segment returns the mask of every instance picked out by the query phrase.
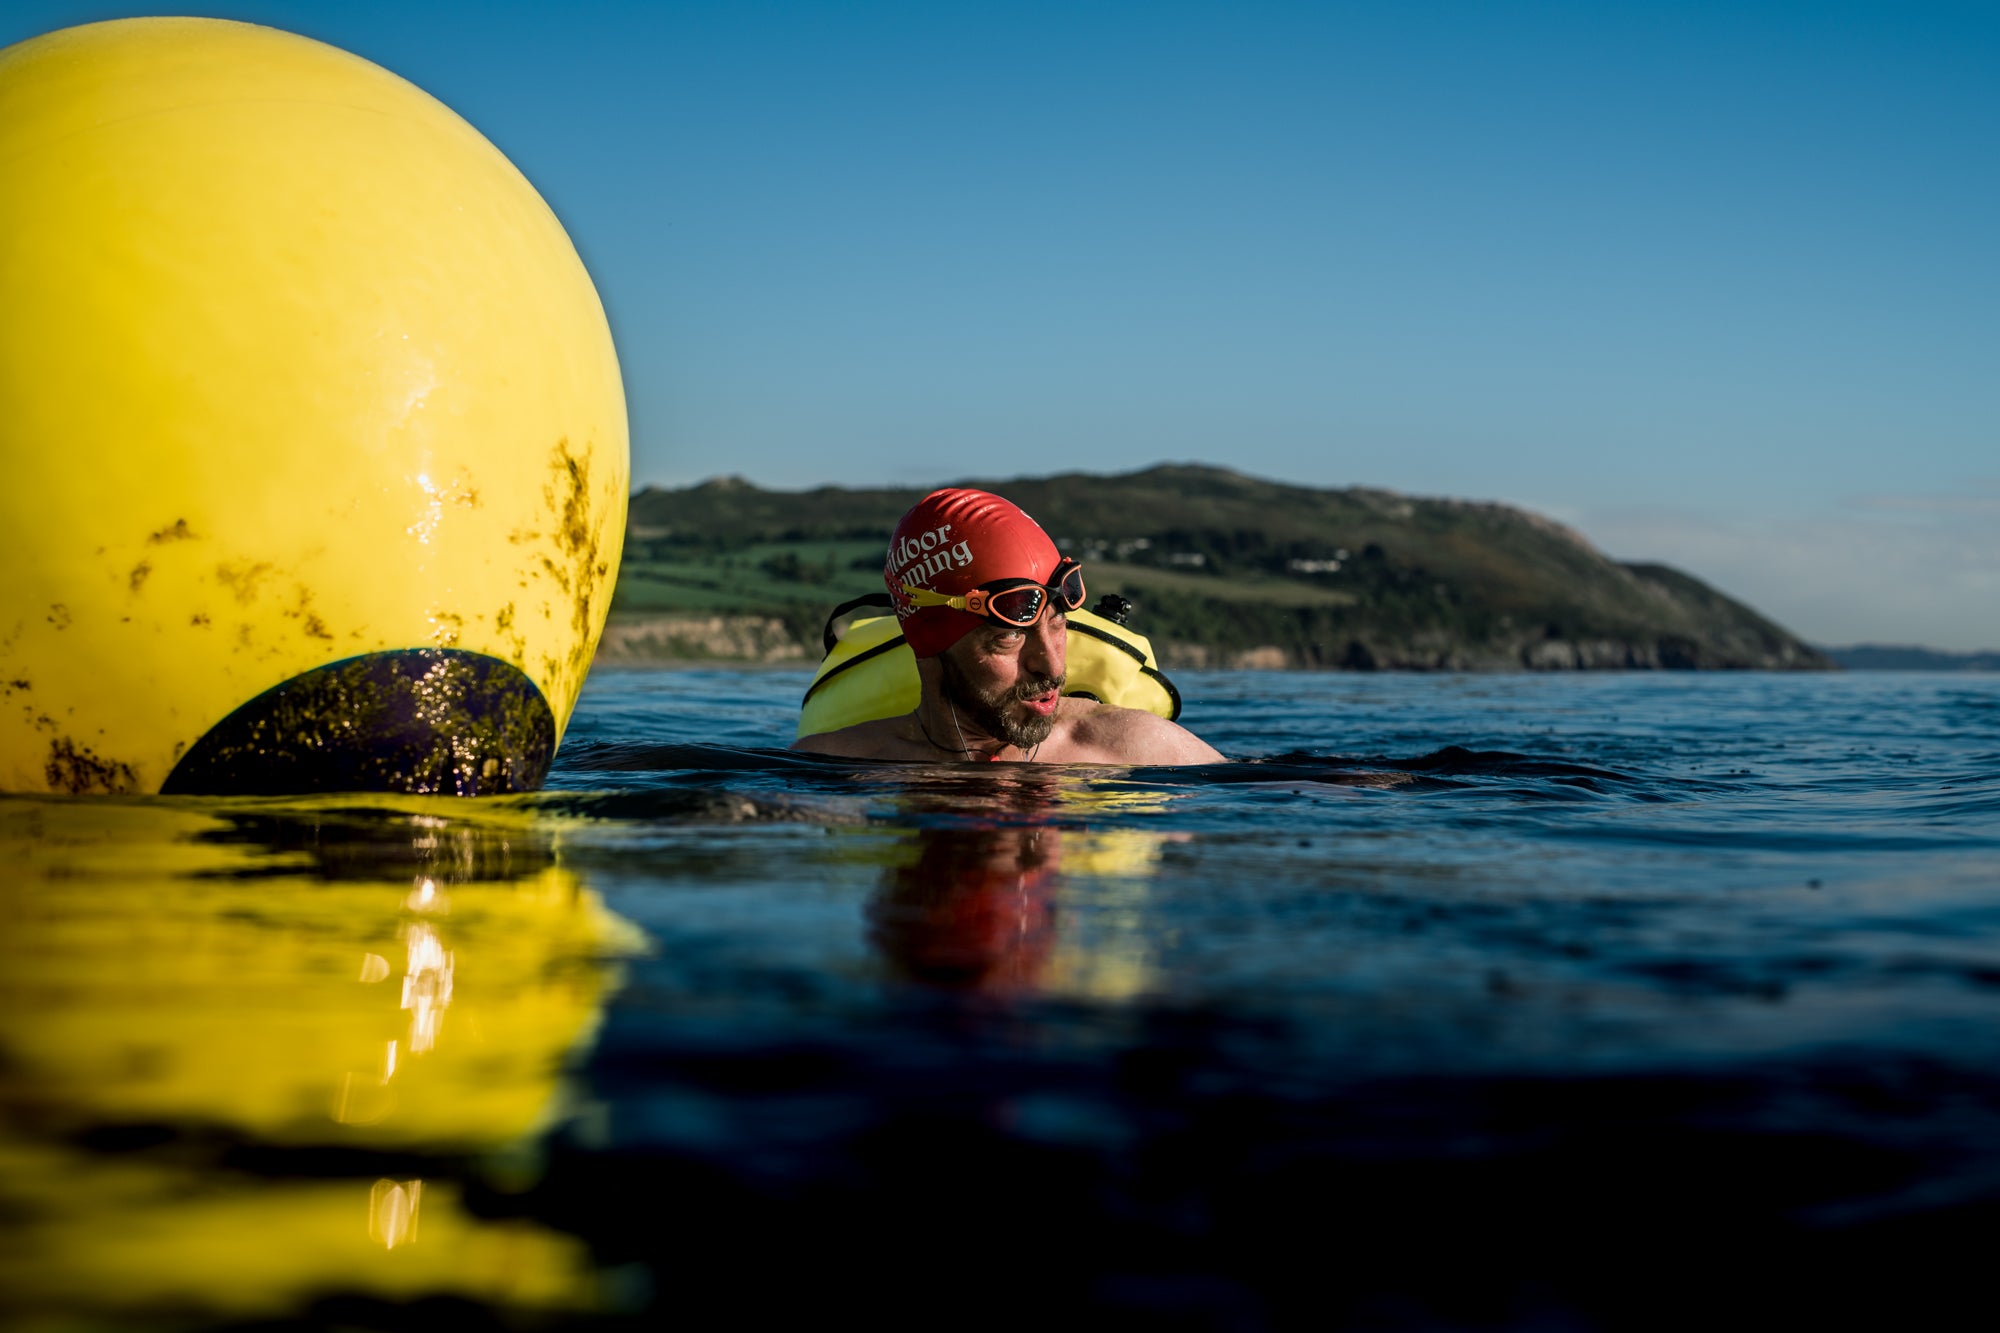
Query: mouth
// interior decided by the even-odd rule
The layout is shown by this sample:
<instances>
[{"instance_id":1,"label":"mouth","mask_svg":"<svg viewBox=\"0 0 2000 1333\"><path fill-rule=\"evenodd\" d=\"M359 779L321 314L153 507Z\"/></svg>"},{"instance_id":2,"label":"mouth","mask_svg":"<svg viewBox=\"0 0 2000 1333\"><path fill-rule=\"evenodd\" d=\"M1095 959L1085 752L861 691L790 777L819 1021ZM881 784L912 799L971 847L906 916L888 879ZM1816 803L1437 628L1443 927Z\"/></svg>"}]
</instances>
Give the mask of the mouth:
<instances>
[{"instance_id":1,"label":"mouth","mask_svg":"<svg viewBox=\"0 0 2000 1333\"><path fill-rule=\"evenodd\" d=\"M1024 696L1021 701L1033 711L1044 716L1052 715L1056 710L1060 701L1059 690L1050 689L1043 693Z\"/></svg>"}]
</instances>

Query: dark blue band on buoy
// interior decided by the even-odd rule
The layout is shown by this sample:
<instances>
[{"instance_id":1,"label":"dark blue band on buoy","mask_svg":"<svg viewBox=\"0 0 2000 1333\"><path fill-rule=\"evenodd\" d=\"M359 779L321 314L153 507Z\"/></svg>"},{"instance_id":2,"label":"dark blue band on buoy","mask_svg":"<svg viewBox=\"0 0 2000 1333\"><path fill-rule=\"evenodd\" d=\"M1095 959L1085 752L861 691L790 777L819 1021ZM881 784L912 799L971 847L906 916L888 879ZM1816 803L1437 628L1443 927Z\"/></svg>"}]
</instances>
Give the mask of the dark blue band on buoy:
<instances>
[{"instance_id":1,"label":"dark blue band on buoy","mask_svg":"<svg viewBox=\"0 0 2000 1333\"><path fill-rule=\"evenodd\" d=\"M484 796L539 790L556 748L553 712L540 691L520 669L495 657L454 649L424 648L379 652L335 662L292 678L247 702L212 727L175 765L161 789L163 795L272 795L343 791Z\"/></svg>"}]
</instances>

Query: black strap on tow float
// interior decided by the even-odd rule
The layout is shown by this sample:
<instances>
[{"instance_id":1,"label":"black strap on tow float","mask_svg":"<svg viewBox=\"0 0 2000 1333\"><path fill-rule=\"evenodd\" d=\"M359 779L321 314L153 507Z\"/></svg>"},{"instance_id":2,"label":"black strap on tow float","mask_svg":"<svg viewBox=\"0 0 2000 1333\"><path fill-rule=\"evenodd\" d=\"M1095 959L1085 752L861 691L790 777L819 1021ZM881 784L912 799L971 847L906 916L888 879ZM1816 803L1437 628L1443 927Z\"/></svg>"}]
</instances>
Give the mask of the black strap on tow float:
<instances>
[{"instance_id":1,"label":"black strap on tow float","mask_svg":"<svg viewBox=\"0 0 2000 1333\"><path fill-rule=\"evenodd\" d=\"M823 627L823 647L825 652L831 652L838 640L834 632L834 624L841 617L852 611L869 606L892 609L894 604L889 594L885 592L863 594L840 604L831 611Z\"/></svg>"}]
</instances>

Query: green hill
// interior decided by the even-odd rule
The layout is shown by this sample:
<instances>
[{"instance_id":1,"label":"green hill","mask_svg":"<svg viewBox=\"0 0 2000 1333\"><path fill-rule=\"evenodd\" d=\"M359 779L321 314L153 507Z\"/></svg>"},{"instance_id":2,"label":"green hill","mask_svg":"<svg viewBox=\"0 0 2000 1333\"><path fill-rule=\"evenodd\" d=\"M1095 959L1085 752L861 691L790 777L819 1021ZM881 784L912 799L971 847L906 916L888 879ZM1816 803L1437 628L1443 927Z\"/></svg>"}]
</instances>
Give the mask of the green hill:
<instances>
[{"instance_id":1,"label":"green hill","mask_svg":"<svg viewBox=\"0 0 2000 1333\"><path fill-rule=\"evenodd\" d=\"M1168 665L1281 665L1359 669L1483 670L1593 668L1828 668L1829 660L1753 610L1668 566L1611 562L1577 534L1540 516L1502 504L1410 497L1382 490L1295 487L1202 466L1163 466L1132 474L968 481L1020 502L1069 553L1084 561L1092 599L1114 591L1135 603L1131 626L1151 636ZM671 655L817 657L820 625L832 605L881 586L880 571L888 531L925 488L775 492L726 477L683 489L645 489L633 498L624 565L613 606L615 643L659 645ZM675 634L673 625L740 625L745 617L764 627L753 651L736 639ZM646 622L663 628L649 639L637 629Z\"/></svg>"}]
</instances>

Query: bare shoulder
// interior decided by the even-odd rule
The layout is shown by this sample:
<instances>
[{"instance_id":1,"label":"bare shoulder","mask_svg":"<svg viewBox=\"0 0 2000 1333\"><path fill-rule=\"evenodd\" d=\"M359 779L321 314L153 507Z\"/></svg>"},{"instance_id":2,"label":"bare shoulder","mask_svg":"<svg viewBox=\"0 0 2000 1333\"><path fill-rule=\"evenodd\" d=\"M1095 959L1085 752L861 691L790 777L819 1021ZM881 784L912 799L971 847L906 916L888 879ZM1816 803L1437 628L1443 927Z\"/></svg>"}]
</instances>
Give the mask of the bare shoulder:
<instances>
[{"instance_id":1,"label":"bare shoulder","mask_svg":"<svg viewBox=\"0 0 2000 1333\"><path fill-rule=\"evenodd\" d=\"M790 748L796 751L848 758L877 759L893 759L907 757L904 752L909 748L897 732L898 719L890 718L864 722L834 731L799 737Z\"/></svg>"},{"instance_id":2,"label":"bare shoulder","mask_svg":"<svg viewBox=\"0 0 2000 1333\"><path fill-rule=\"evenodd\" d=\"M1228 762L1224 756L1191 732L1173 722L1146 711L1092 703L1076 711L1068 728L1063 757L1067 762L1176 765Z\"/></svg>"}]
</instances>

